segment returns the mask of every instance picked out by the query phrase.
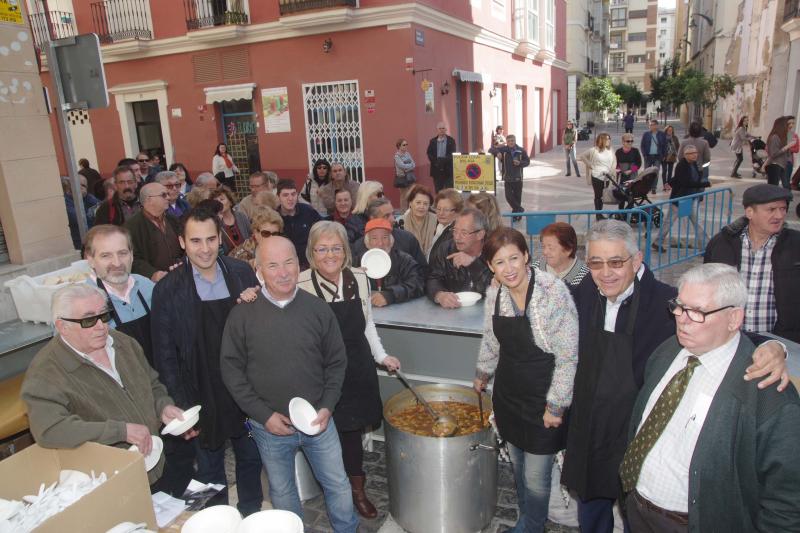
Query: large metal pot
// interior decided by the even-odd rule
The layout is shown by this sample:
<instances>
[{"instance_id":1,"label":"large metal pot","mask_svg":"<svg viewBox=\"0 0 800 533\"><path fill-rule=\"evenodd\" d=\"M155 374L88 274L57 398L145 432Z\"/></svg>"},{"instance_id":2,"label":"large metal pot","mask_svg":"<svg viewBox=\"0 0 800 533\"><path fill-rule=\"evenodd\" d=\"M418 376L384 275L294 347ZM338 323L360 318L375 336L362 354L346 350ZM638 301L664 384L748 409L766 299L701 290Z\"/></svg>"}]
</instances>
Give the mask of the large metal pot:
<instances>
[{"instance_id":1,"label":"large metal pot","mask_svg":"<svg viewBox=\"0 0 800 533\"><path fill-rule=\"evenodd\" d=\"M419 436L399 430L388 421L389 416L417 403L410 391L404 390L386 401L384 407L386 452L389 492L390 512L397 523L410 533L457 533L478 532L490 522L495 512L497 488L497 457L494 438L491 426L474 434L444 438ZM476 405L479 399L472 388L456 385L433 384L416 387L427 401L455 401ZM484 411L491 410L491 399L485 392L483 396Z\"/></svg>"}]
</instances>

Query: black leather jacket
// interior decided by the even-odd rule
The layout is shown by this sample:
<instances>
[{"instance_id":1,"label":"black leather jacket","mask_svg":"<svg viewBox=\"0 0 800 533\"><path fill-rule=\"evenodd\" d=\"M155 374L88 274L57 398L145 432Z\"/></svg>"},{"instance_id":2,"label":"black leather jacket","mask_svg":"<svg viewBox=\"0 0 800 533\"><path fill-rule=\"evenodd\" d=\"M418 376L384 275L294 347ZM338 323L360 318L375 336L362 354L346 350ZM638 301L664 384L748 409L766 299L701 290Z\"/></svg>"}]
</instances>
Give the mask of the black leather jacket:
<instances>
[{"instance_id":1,"label":"black leather jacket","mask_svg":"<svg viewBox=\"0 0 800 533\"><path fill-rule=\"evenodd\" d=\"M464 267L455 267L453 263L447 256L458 251L454 239L438 247L430 254L429 271L426 282L426 293L432 301L438 292L443 291L453 292L470 291L478 292L483 295L491 282L493 274L484 260L480 257L476 258L471 265Z\"/></svg>"}]
</instances>

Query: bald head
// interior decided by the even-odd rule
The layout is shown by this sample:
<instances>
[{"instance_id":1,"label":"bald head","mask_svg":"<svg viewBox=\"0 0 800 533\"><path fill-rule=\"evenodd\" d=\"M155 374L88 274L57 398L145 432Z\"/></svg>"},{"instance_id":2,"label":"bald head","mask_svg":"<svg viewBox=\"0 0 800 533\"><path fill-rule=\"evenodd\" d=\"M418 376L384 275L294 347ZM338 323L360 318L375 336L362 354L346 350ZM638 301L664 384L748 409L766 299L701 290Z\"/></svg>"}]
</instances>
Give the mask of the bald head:
<instances>
[{"instance_id":1,"label":"bald head","mask_svg":"<svg viewBox=\"0 0 800 533\"><path fill-rule=\"evenodd\" d=\"M292 298L295 292L299 273L299 262L294 244L287 238L279 236L272 236L261 240L256 251L256 255L258 270L266 289L274 300L288 300Z\"/></svg>"},{"instance_id":2,"label":"bald head","mask_svg":"<svg viewBox=\"0 0 800 533\"><path fill-rule=\"evenodd\" d=\"M162 216L169 206L167 190L162 184L155 182L143 186L140 191L140 202L144 210L153 217L158 217Z\"/></svg>"}]
</instances>

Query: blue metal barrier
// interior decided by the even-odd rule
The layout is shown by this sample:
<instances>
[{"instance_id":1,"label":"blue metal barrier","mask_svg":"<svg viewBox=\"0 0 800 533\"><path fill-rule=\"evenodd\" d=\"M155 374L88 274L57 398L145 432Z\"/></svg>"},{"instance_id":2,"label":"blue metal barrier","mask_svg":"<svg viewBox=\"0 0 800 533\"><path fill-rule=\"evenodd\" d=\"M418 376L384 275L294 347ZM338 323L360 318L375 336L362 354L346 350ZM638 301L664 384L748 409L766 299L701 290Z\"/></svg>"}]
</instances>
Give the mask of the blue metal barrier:
<instances>
[{"instance_id":1,"label":"blue metal barrier","mask_svg":"<svg viewBox=\"0 0 800 533\"><path fill-rule=\"evenodd\" d=\"M538 242L536 238L544 227L556 221L566 222L573 226L579 235L588 233L597 215L620 218L629 222L637 233L640 248L643 253L645 262L654 271L669 267L702 255L709 238L719 232L721 228L730 223L733 210L733 192L731 188L718 188L672 200L665 200L628 209L553 211L545 211L514 213L501 213L505 217L512 218L511 225L528 235L531 253L535 258ZM690 234L690 225L694 227L694 232ZM512 219L520 216L520 222ZM677 231L673 231L673 226L677 226Z\"/></svg>"}]
</instances>

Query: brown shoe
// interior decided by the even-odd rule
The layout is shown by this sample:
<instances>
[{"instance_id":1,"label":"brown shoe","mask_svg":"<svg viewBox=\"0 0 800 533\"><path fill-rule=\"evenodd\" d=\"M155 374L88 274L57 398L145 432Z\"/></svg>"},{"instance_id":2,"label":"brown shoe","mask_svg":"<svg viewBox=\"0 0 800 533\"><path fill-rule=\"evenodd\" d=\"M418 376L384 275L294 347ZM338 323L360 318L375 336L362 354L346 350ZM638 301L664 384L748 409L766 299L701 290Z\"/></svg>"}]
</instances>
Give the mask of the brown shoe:
<instances>
[{"instance_id":1,"label":"brown shoe","mask_svg":"<svg viewBox=\"0 0 800 533\"><path fill-rule=\"evenodd\" d=\"M365 475L359 476L349 476L349 480L351 485L352 491L353 502L359 514L365 518L370 519L377 517L378 511L368 499L365 490Z\"/></svg>"}]
</instances>

